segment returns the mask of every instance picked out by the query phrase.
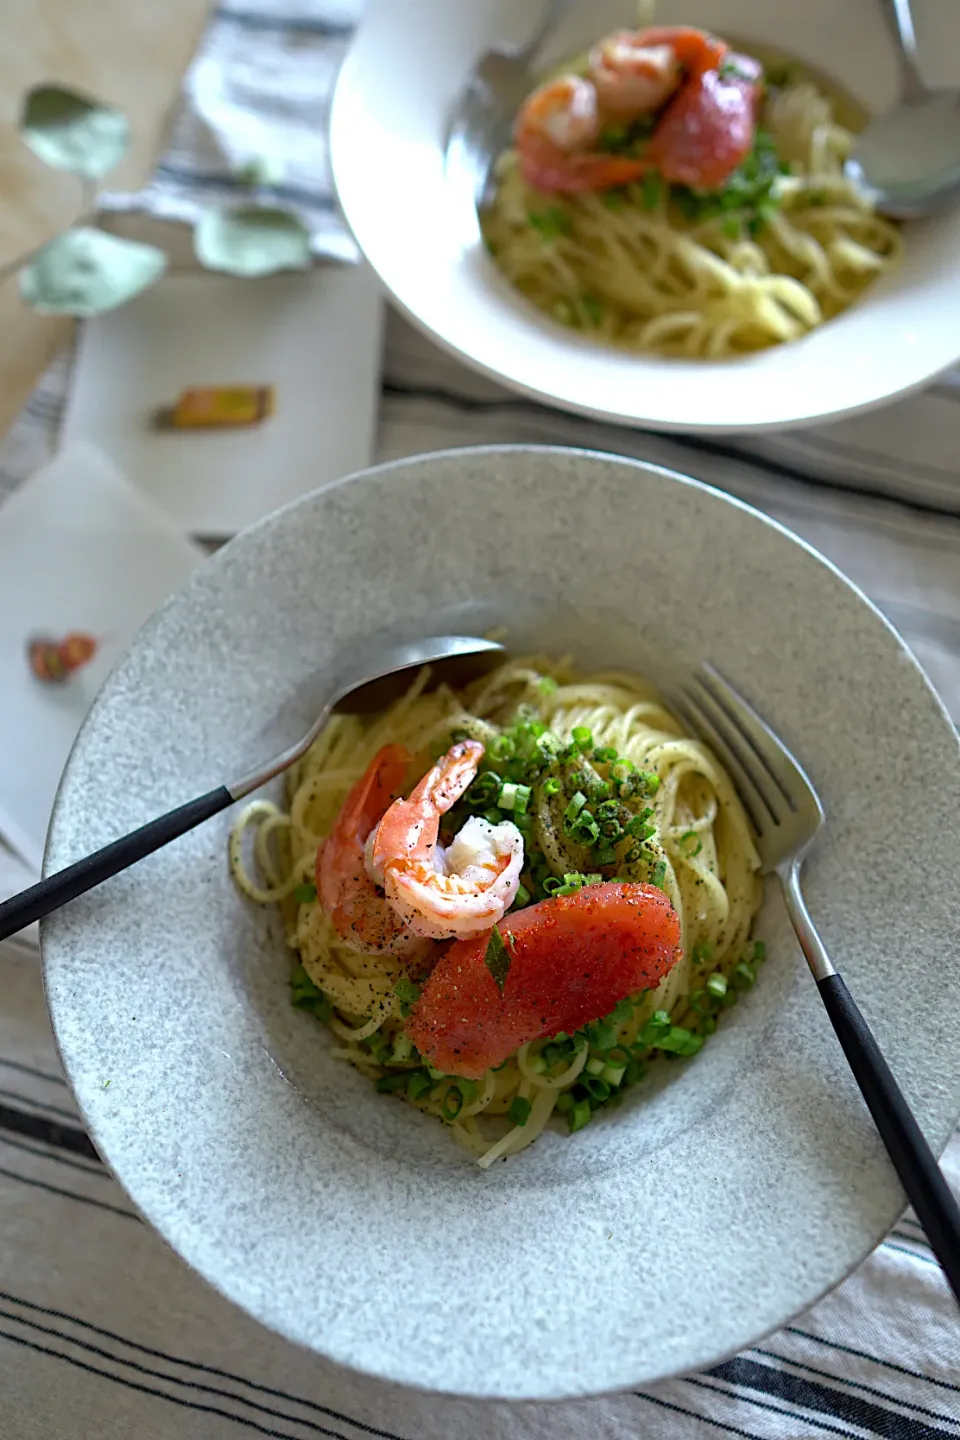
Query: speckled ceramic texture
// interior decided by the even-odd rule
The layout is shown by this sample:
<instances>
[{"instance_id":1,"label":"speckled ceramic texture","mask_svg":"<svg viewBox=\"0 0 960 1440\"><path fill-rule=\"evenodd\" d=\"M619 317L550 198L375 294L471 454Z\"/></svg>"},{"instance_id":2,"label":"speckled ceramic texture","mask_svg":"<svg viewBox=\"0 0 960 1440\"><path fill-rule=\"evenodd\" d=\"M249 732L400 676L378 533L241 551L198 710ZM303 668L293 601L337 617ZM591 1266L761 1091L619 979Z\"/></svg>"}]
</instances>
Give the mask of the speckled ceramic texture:
<instances>
[{"instance_id":1,"label":"speckled ceramic texture","mask_svg":"<svg viewBox=\"0 0 960 1440\"><path fill-rule=\"evenodd\" d=\"M608 1391L710 1364L806 1308L869 1253L902 1208L903 1199L775 896L769 895L761 926L771 956L758 984L694 1062L672 1066L573 1139L550 1133L523 1156L483 1174L436 1123L388 1097L330 1056L327 1032L288 1005L288 961L273 917L240 898L227 875L225 815L44 922L42 940L49 1002L63 1060L98 1149L148 1220L208 1281L266 1325L356 1370L417 1386L481 1397L548 1398ZM960 967L957 963L960 783L957 739L924 677L893 631L837 571L775 524L704 486L633 462L580 452L510 447L459 451L386 466L310 496L245 533L214 557L144 630L95 703L65 772L48 843L48 872L245 768L294 738L312 717L334 658L362 639L506 625L511 645L571 652L586 666L710 658L752 698L801 756L823 796L829 822L804 875L809 905L935 1148L942 1148L960 1109Z\"/></svg>"}]
</instances>

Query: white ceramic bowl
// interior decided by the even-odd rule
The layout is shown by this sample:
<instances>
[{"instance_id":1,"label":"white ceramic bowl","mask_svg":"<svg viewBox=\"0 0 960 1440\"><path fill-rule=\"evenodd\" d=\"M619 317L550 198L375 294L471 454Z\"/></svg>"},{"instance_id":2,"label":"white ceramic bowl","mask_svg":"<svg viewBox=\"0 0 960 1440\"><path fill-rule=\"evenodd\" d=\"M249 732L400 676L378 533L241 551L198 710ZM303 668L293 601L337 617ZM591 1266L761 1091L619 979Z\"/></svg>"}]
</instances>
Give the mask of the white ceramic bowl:
<instances>
[{"instance_id":1,"label":"white ceramic bowl","mask_svg":"<svg viewBox=\"0 0 960 1440\"><path fill-rule=\"evenodd\" d=\"M356 238L395 301L417 325L465 362L522 393L574 411L643 427L713 432L798 426L867 409L922 385L960 356L960 211L907 227L905 260L849 311L798 342L725 362L667 360L621 353L553 323L512 290L482 246L475 211L450 187L442 164L445 123L456 95L478 54L493 44L520 40L533 31L539 0L369 0L361 30L344 64L332 108L332 162L338 195ZM897 95L897 71L879 0L811 0L788 6L780 0L659 0L657 20L701 24L738 39L784 50L834 76L873 114L884 110ZM960 6L929 0L916 4L920 38L931 81L960 85ZM545 57L559 60L609 28L637 22L632 0L580 0L549 45Z\"/></svg>"},{"instance_id":2,"label":"white ceramic bowl","mask_svg":"<svg viewBox=\"0 0 960 1440\"><path fill-rule=\"evenodd\" d=\"M434 1120L376 1091L358 1072L331 1057L331 1036L289 1002L290 961L276 917L247 903L233 886L226 862L229 815L220 817L43 922L45 982L61 1056L98 1150L149 1221L212 1284L266 1325L355 1369L420 1387L477 1396L555 1398L627 1387L718 1361L810 1305L868 1254L905 1203L775 895L758 922L770 954L759 981L693 1062L669 1066L574 1138L550 1132L519 1158L484 1173ZM307 497L229 543L145 628L96 701L64 774L45 866L49 872L284 748L313 720L335 657L359 641L506 625L511 646L573 653L583 666L642 666L650 650L679 662L711 658L766 714L807 765L825 803L828 824L804 873L808 903L934 1147L942 1148L960 1111L960 967L955 964L960 853L960 753L955 732L916 664L877 612L833 568L775 524L715 491L653 467L583 452L513 447L452 452L385 466Z\"/></svg>"}]
</instances>

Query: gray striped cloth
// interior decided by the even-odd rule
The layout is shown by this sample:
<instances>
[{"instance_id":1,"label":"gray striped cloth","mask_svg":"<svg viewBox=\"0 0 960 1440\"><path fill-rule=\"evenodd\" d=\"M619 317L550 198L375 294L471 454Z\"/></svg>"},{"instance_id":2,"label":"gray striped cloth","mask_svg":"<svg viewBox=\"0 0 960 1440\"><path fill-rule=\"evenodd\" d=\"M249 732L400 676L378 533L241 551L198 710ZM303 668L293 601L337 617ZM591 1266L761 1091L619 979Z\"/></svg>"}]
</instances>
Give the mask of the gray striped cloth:
<instances>
[{"instance_id":1,"label":"gray striped cloth","mask_svg":"<svg viewBox=\"0 0 960 1440\"><path fill-rule=\"evenodd\" d=\"M187 1270L145 1225L96 1157L61 1076L46 1018L35 952L0 946L0 1429L3 1440L226 1440L250 1433L293 1440L702 1440L729 1435L753 1440L932 1439L960 1436L960 1327L947 1289L916 1219L908 1211L864 1267L810 1313L745 1353L708 1371L635 1393L565 1406L482 1406L431 1397L361 1379L293 1348L234 1310ZM383 369L378 458L492 441L533 441L585 446L652 460L700 477L778 518L835 561L875 600L908 639L957 719L960 705L960 374L880 413L801 433L756 439L659 436L578 419L523 400L462 369L393 316ZM355 17L356 0L258 0L219 8L187 83L172 146L145 192L112 203L188 220L198 204L233 191L235 166L253 155L288 159L274 196L310 216L317 253L349 258L354 251L332 203L321 136L330 85ZM24 479L52 450L70 370L68 358L49 371L0 450L0 495ZM951 1182L960 1189L960 1134L944 1160Z\"/></svg>"}]
</instances>

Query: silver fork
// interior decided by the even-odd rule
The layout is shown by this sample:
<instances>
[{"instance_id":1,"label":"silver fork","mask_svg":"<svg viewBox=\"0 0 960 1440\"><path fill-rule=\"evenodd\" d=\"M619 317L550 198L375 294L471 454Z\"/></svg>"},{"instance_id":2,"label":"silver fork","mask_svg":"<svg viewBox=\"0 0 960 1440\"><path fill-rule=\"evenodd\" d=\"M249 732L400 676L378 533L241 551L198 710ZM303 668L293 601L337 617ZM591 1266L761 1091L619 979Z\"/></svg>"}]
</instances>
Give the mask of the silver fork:
<instances>
[{"instance_id":1,"label":"silver fork","mask_svg":"<svg viewBox=\"0 0 960 1440\"><path fill-rule=\"evenodd\" d=\"M960 1302L960 1209L865 1019L831 961L805 903L800 886L801 865L826 819L815 789L795 758L749 703L710 664L704 664L685 682L665 687L665 698L680 719L709 744L733 778L754 829L763 872L777 875L794 929L838 1038L891 1159L954 1294Z\"/></svg>"},{"instance_id":2,"label":"silver fork","mask_svg":"<svg viewBox=\"0 0 960 1440\"><path fill-rule=\"evenodd\" d=\"M449 123L446 150L446 174L459 187L466 187L474 204L481 210L485 204L494 160L508 142L512 122L523 101L536 83L531 64L544 42L576 0L549 0L531 37L520 48L494 47L481 55L457 98Z\"/></svg>"}]
</instances>

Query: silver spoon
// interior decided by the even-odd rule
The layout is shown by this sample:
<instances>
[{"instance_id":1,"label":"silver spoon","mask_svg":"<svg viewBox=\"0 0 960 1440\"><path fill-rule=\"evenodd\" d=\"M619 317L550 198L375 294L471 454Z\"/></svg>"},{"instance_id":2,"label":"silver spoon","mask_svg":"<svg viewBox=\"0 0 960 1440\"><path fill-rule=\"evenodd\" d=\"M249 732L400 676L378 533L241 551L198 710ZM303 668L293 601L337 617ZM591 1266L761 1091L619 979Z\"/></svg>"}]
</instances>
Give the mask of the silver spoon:
<instances>
[{"instance_id":1,"label":"silver spoon","mask_svg":"<svg viewBox=\"0 0 960 1440\"><path fill-rule=\"evenodd\" d=\"M0 942L158 850L286 771L310 749L335 709L349 696L355 702L357 691L408 669L471 657L503 653L503 647L492 641L466 636L434 636L366 653L354 654L331 681L327 699L310 729L298 742L251 773L211 791L175 809L0 904Z\"/></svg>"},{"instance_id":2,"label":"silver spoon","mask_svg":"<svg viewBox=\"0 0 960 1440\"><path fill-rule=\"evenodd\" d=\"M896 219L915 218L941 210L960 197L960 90L930 90L922 78L909 0L882 0L898 49L902 86L899 104L870 123L860 136L845 166L848 176L870 192L879 211Z\"/></svg>"},{"instance_id":3,"label":"silver spoon","mask_svg":"<svg viewBox=\"0 0 960 1440\"><path fill-rule=\"evenodd\" d=\"M531 67L537 53L575 0L549 0L534 31L521 48L494 47L480 56L458 96L452 111L448 127L445 165L447 177L457 188L464 189L475 207L481 211L486 203L493 162L509 141L512 123L523 101L537 83Z\"/></svg>"}]
</instances>

